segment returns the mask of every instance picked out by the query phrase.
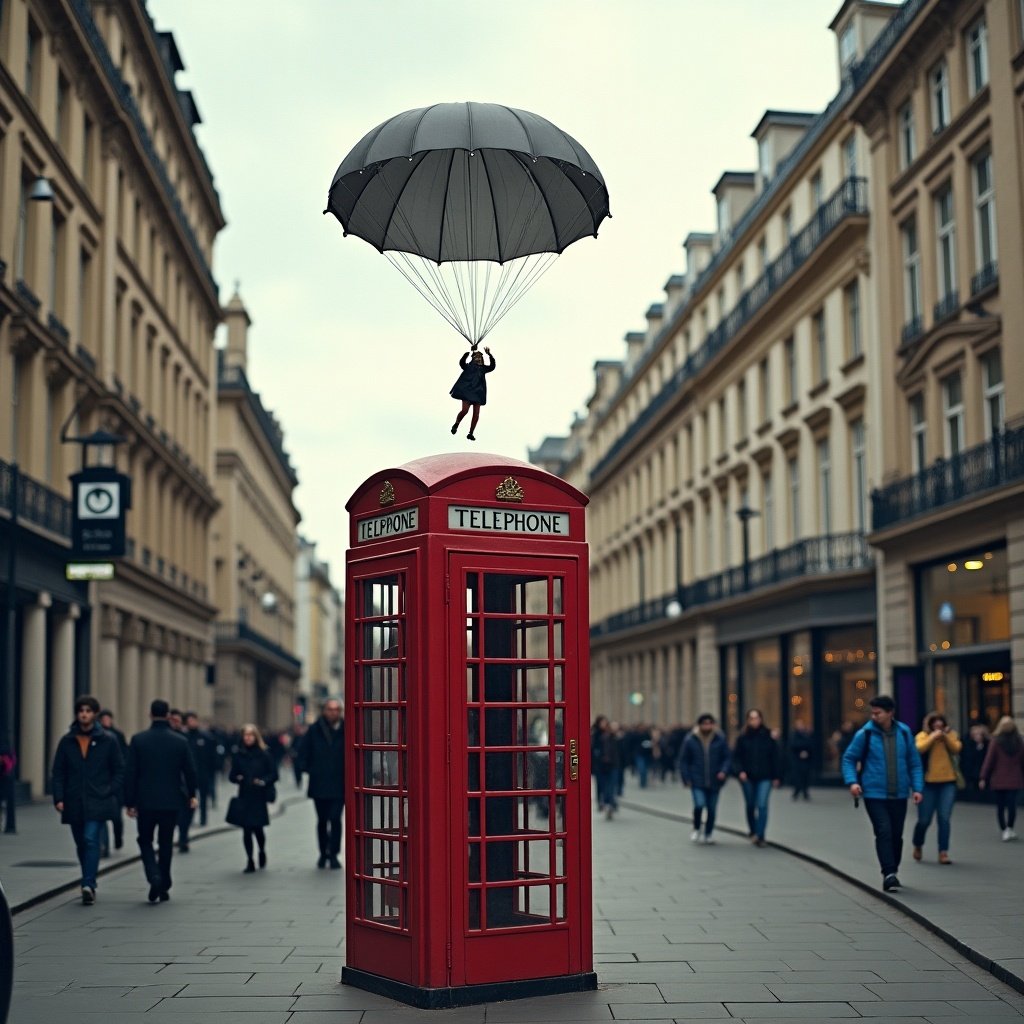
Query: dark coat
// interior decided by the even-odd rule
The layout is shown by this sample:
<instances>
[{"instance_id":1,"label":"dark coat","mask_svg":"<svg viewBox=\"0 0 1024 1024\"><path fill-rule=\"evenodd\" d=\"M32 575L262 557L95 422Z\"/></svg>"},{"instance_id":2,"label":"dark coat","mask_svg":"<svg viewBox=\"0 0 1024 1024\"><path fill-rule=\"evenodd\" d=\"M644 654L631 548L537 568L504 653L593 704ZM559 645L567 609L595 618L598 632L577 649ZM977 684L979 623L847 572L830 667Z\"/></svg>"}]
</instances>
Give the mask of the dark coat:
<instances>
[{"instance_id":1,"label":"dark coat","mask_svg":"<svg viewBox=\"0 0 1024 1024\"><path fill-rule=\"evenodd\" d=\"M184 734L190 746L198 777L200 786L206 788L215 771L216 763L216 742L211 734L200 728L186 730Z\"/></svg>"},{"instance_id":2,"label":"dark coat","mask_svg":"<svg viewBox=\"0 0 1024 1024\"><path fill-rule=\"evenodd\" d=\"M994 737L990 742L981 771L980 777L990 789L1002 791L1024 789L1024 743L1018 738L1016 744L1001 742L1002 737Z\"/></svg>"},{"instance_id":3,"label":"dark coat","mask_svg":"<svg viewBox=\"0 0 1024 1024\"><path fill-rule=\"evenodd\" d=\"M719 789L725 782L716 778L720 772L728 775L731 769L731 756L727 741L721 732L715 731L707 747L703 743L698 730L694 729L685 739L681 748L678 765L681 781L688 785L706 789Z\"/></svg>"},{"instance_id":4,"label":"dark coat","mask_svg":"<svg viewBox=\"0 0 1024 1024\"><path fill-rule=\"evenodd\" d=\"M733 757L733 769L736 774L745 773L750 781L781 780L783 771L782 752L779 743L772 738L769 729L763 725L755 730L744 729L736 740Z\"/></svg>"},{"instance_id":5,"label":"dark coat","mask_svg":"<svg viewBox=\"0 0 1024 1024\"><path fill-rule=\"evenodd\" d=\"M64 824L79 824L89 821L106 821L118 818L125 770L124 761L116 738L97 724L92 728L87 754L83 758L77 737L81 733L76 722L59 742L54 758L52 776L52 792L54 805L63 804L61 819Z\"/></svg>"},{"instance_id":6,"label":"dark coat","mask_svg":"<svg viewBox=\"0 0 1024 1024\"><path fill-rule=\"evenodd\" d=\"M979 744L969 737L964 739L960 757L961 770L966 782L976 785L981 776L981 771L991 740L986 738Z\"/></svg>"},{"instance_id":7,"label":"dark coat","mask_svg":"<svg viewBox=\"0 0 1024 1024\"><path fill-rule=\"evenodd\" d=\"M183 735L172 730L168 721L159 719L154 721L149 729L135 735L130 742L125 779L124 803L126 807L152 811L182 810L196 794L198 778L189 743Z\"/></svg>"},{"instance_id":8,"label":"dark coat","mask_svg":"<svg viewBox=\"0 0 1024 1024\"><path fill-rule=\"evenodd\" d=\"M618 737L610 732L594 731L592 738L592 768L595 773L604 773L621 768L623 764L622 753Z\"/></svg>"},{"instance_id":9,"label":"dark coat","mask_svg":"<svg viewBox=\"0 0 1024 1024\"><path fill-rule=\"evenodd\" d=\"M230 823L245 828L262 828L270 824L267 803L267 787L279 778L271 753L256 747L252 749L241 748L233 755L228 779L239 786L237 799ZM257 784L258 779L263 785Z\"/></svg>"},{"instance_id":10,"label":"dark coat","mask_svg":"<svg viewBox=\"0 0 1024 1024\"><path fill-rule=\"evenodd\" d=\"M345 761L344 722L334 731L322 717L307 730L300 743L298 758L299 771L309 775L307 794L311 799L344 799L345 789L344 781Z\"/></svg>"},{"instance_id":11,"label":"dark coat","mask_svg":"<svg viewBox=\"0 0 1024 1024\"><path fill-rule=\"evenodd\" d=\"M485 375L493 371L497 365L492 354L489 366L473 363L471 358L472 353L466 353L460 360L460 365L462 372L450 392L451 396L456 399L479 405L486 405L487 389Z\"/></svg>"}]
</instances>

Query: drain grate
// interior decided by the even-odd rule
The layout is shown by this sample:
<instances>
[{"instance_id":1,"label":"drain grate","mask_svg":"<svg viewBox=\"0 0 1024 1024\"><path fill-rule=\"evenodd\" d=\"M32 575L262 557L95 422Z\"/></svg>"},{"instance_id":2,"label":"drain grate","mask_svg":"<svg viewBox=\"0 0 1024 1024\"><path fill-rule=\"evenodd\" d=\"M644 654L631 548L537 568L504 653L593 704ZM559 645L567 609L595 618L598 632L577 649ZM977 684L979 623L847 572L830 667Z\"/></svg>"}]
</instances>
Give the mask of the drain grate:
<instances>
[{"instance_id":1,"label":"drain grate","mask_svg":"<svg viewBox=\"0 0 1024 1024\"><path fill-rule=\"evenodd\" d=\"M46 868L57 868L78 867L78 861L41 861L27 861L14 863L11 867Z\"/></svg>"}]
</instances>

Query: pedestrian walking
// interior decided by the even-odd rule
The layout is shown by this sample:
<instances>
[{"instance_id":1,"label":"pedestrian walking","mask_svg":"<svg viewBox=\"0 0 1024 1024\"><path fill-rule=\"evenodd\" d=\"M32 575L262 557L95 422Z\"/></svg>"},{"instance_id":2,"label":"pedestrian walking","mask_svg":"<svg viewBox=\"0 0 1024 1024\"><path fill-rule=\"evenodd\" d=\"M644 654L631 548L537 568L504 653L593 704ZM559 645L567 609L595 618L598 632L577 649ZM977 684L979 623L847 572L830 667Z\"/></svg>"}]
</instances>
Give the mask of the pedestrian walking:
<instances>
[{"instance_id":1,"label":"pedestrian walking","mask_svg":"<svg viewBox=\"0 0 1024 1024\"><path fill-rule=\"evenodd\" d=\"M966 785L968 793L978 794L980 790L981 769L983 764L991 741L991 737L987 725L976 721L970 726L967 737L964 741L960 756L961 769Z\"/></svg>"},{"instance_id":2,"label":"pedestrian walking","mask_svg":"<svg viewBox=\"0 0 1024 1024\"><path fill-rule=\"evenodd\" d=\"M61 815L61 822L70 826L82 872L81 895L83 904L92 905L95 901L100 851L100 833L106 831L106 822L119 817L125 766L119 744L114 736L104 730L97 720L101 709L96 697L82 695L74 703L75 722L58 743L52 767L52 791L54 806Z\"/></svg>"},{"instance_id":3,"label":"pedestrian walking","mask_svg":"<svg viewBox=\"0 0 1024 1024\"><path fill-rule=\"evenodd\" d=\"M951 817L956 798L959 774L958 756L963 745L955 731L951 730L944 715L933 711L925 718L922 729L914 739L924 767L924 787L922 800L918 807L918 819L913 832L913 857L915 861L922 861L924 841L933 817L938 814L938 862L945 865L953 864L950 855Z\"/></svg>"},{"instance_id":4,"label":"pedestrian walking","mask_svg":"<svg viewBox=\"0 0 1024 1024\"><path fill-rule=\"evenodd\" d=\"M789 741L789 748L793 789L792 798L795 802L801 795L806 800L810 799L809 788L812 770L812 758L814 747L814 736L804 719L799 718L794 721L794 729Z\"/></svg>"},{"instance_id":5,"label":"pedestrian walking","mask_svg":"<svg viewBox=\"0 0 1024 1024\"><path fill-rule=\"evenodd\" d=\"M148 902L167 901L172 884L171 871L174 831L183 808L197 805L197 774L188 742L184 736L172 729L169 719L169 705L165 700L155 699L150 706L151 727L133 736L130 743L125 776L125 803L129 817L137 819L138 843L145 874L150 886ZM158 853L153 849L154 833L157 839Z\"/></svg>"},{"instance_id":6,"label":"pedestrian walking","mask_svg":"<svg viewBox=\"0 0 1024 1024\"><path fill-rule=\"evenodd\" d=\"M127 759L128 744L124 733L114 725L114 713L109 709L101 709L99 716L99 722L104 731L113 736L119 747L124 763ZM120 850L123 846L124 824L122 809L119 803L118 813L112 820L112 827L114 842L114 848ZM108 830L105 823L101 833L101 857L109 856L110 851ZM119 793L119 798L124 794Z\"/></svg>"},{"instance_id":7,"label":"pedestrian walking","mask_svg":"<svg viewBox=\"0 0 1024 1024\"><path fill-rule=\"evenodd\" d=\"M592 748L591 752L592 768L596 779L598 812L604 811L606 818L610 820L617 810L619 772L621 768L621 745L612 724L606 716L600 715L595 721L592 733Z\"/></svg>"},{"instance_id":8,"label":"pedestrian walking","mask_svg":"<svg viewBox=\"0 0 1024 1024\"><path fill-rule=\"evenodd\" d=\"M318 868L341 869L339 858L342 838L341 822L344 805L345 780L344 775L344 727L341 704L337 699L329 699L324 703L319 720L308 729L300 744L299 757L300 771L308 776L307 796L314 801L317 817L317 834L319 849Z\"/></svg>"},{"instance_id":9,"label":"pedestrian walking","mask_svg":"<svg viewBox=\"0 0 1024 1024\"><path fill-rule=\"evenodd\" d=\"M873 828L877 855L883 879L883 889L888 892L901 887L897 872L901 862L908 796L917 804L921 803L924 784L923 766L910 728L895 718L895 703L888 695L879 695L869 701L872 718L853 737L843 754L842 771L844 780L856 802L862 797Z\"/></svg>"},{"instance_id":10,"label":"pedestrian walking","mask_svg":"<svg viewBox=\"0 0 1024 1024\"><path fill-rule=\"evenodd\" d=\"M745 727L737 738L733 754L733 768L740 781L744 798L749 837L754 845L764 847L771 789L780 787L783 771L781 746L765 725L761 711L757 709L752 709L747 712Z\"/></svg>"},{"instance_id":11,"label":"pedestrian walking","mask_svg":"<svg viewBox=\"0 0 1024 1024\"><path fill-rule=\"evenodd\" d=\"M981 771L979 785L980 789L991 789L995 795L997 810L997 819L1003 841L1012 841L1018 838L1014 829L1018 796L1024 785L1024 743L1014 720L1008 716L1004 716L997 722Z\"/></svg>"},{"instance_id":12,"label":"pedestrian walking","mask_svg":"<svg viewBox=\"0 0 1024 1024\"><path fill-rule=\"evenodd\" d=\"M683 740L678 761L678 768L682 784L691 789L693 800L693 828L690 841L707 845L711 844L720 792L726 781L731 767L731 757L727 740L717 728L714 716L705 712L697 718L697 727Z\"/></svg>"},{"instance_id":13,"label":"pedestrian walking","mask_svg":"<svg viewBox=\"0 0 1024 1024\"><path fill-rule=\"evenodd\" d=\"M248 860L243 873L253 873L256 869L253 857L255 840L258 850L259 868L264 869L267 864L265 829L269 826L268 804L276 799L277 768L260 732L254 724L248 723L242 726L240 747L233 757L228 780L238 785L238 795L230 800L226 821L243 829L243 846Z\"/></svg>"},{"instance_id":14,"label":"pedestrian walking","mask_svg":"<svg viewBox=\"0 0 1024 1024\"><path fill-rule=\"evenodd\" d=\"M189 742L196 768L198 781L199 823L201 827L207 825L207 809L211 794L216 767L216 742L211 733L201 727L198 714L191 710L185 712L184 721L185 729L184 734ZM193 819L193 814L189 815L189 826Z\"/></svg>"}]
</instances>

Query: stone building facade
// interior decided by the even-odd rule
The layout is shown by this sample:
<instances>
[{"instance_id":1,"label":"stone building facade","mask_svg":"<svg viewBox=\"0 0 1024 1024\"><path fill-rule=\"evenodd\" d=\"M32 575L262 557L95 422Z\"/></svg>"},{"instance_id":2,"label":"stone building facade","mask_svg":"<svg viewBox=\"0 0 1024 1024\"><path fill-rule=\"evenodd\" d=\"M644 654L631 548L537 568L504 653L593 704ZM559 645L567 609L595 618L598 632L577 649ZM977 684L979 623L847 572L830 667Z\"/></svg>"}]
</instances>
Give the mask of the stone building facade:
<instances>
[{"instance_id":1,"label":"stone building facade","mask_svg":"<svg viewBox=\"0 0 1024 1024\"><path fill-rule=\"evenodd\" d=\"M299 702L304 718L310 722L314 720L323 701L330 697L343 698L344 632L344 603L341 593L332 583L329 564L317 557L315 543L300 536L296 570L296 594L297 616L296 639L297 652L303 666L299 684Z\"/></svg>"}]
</instances>

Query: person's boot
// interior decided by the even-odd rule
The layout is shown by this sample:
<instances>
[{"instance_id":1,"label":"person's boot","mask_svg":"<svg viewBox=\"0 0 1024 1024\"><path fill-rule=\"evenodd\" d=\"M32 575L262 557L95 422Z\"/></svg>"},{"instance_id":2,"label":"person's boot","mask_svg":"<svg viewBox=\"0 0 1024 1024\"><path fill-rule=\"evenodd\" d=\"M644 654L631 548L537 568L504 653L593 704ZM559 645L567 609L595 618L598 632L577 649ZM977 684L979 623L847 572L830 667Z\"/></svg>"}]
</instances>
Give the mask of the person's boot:
<instances>
[{"instance_id":1,"label":"person's boot","mask_svg":"<svg viewBox=\"0 0 1024 1024\"><path fill-rule=\"evenodd\" d=\"M267 866L267 855L265 849L261 848L258 856L259 868L262 869Z\"/></svg>"},{"instance_id":2,"label":"person's boot","mask_svg":"<svg viewBox=\"0 0 1024 1024\"><path fill-rule=\"evenodd\" d=\"M256 869L253 859L250 856L247 861L246 867L244 869L243 873L254 873Z\"/></svg>"}]
</instances>

